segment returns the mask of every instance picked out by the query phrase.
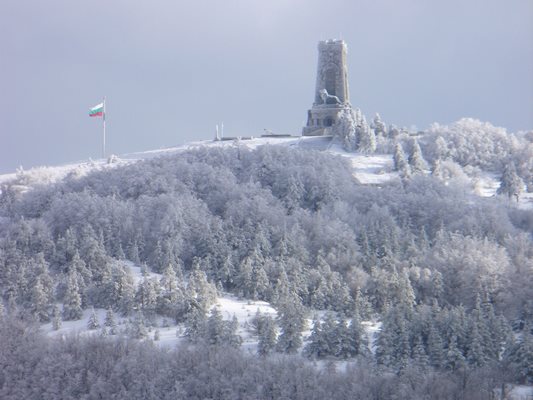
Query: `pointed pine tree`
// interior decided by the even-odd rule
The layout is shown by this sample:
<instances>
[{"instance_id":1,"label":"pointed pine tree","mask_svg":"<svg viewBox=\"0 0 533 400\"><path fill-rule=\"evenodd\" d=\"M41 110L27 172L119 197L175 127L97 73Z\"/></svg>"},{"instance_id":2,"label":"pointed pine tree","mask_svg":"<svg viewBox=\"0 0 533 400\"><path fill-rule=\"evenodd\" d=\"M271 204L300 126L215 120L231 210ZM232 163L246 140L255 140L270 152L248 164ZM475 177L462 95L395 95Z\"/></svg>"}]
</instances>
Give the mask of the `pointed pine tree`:
<instances>
[{"instance_id":1,"label":"pointed pine tree","mask_svg":"<svg viewBox=\"0 0 533 400\"><path fill-rule=\"evenodd\" d=\"M457 344L457 340L456 336L452 336L449 341L447 350L446 355L446 366L448 369L455 370L462 368L465 364L465 359Z\"/></svg>"},{"instance_id":2,"label":"pointed pine tree","mask_svg":"<svg viewBox=\"0 0 533 400\"><path fill-rule=\"evenodd\" d=\"M77 320L81 318L83 312L81 307L82 303L78 281L76 272L72 271L68 276L66 291L65 293L63 307L63 320Z\"/></svg>"},{"instance_id":3,"label":"pointed pine tree","mask_svg":"<svg viewBox=\"0 0 533 400\"><path fill-rule=\"evenodd\" d=\"M302 333L306 326L305 319L305 311L298 297L294 296L290 296L281 302L278 311L278 322L281 329L277 344L277 350L284 353L296 353L302 344Z\"/></svg>"},{"instance_id":4,"label":"pointed pine tree","mask_svg":"<svg viewBox=\"0 0 533 400\"><path fill-rule=\"evenodd\" d=\"M422 153L420 146L417 140L415 138L413 141L412 150L408 160L409 164L411 168L411 172L414 174L422 172L428 168L427 163L424 159Z\"/></svg>"},{"instance_id":5,"label":"pointed pine tree","mask_svg":"<svg viewBox=\"0 0 533 400\"><path fill-rule=\"evenodd\" d=\"M61 314L57 305L54 305L52 313L52 326L55 331L59 330L61 328L62 322Z\"/></svg>"},{"instance_id":6,"label":"pointed pine tree","mask_svg":"<svg viewBox=\"0 0 533 400\"><path fill-rule=\"evenodd\" d=\"M109 334L113 335L117 334L117 325L114 313L112 309L108 308L106 312L106 314L104 322L104 326L106 327Z\"/></svg>"},{"instance_id":7,"label":"pointed pine tree","mask_svg":"<svg viewBox=\"0 0 533 400\"><path fill-rule=\"evenodd\" d=\"M394 166L394 170L399 172L401 174L408 176L410 175L410 168L408 163L406 159L405 153L402 146L400 142L396 142L393 155Z\"/></svg>"},{"instance_id":8,"label":"pointed pine tree","mask_svg":"<svg viewBox=\"0 0 533 400\"><path fill-rule=\"evenodd\" d=\"M498 194L507 195L510 200L513 197L515 197L517 202L519 201L519 198L524 188L524 183L522 179L517 174L515 165L512 161L505 166L500 183L500 186L497 191Z\"/></svg>"},{"instance_id":9,"label":"pointed pine tree","mask_svg":"<svg viewBox=\"0 0 533 400\"><path fill-rule=\"evenodd\" d=\"M274 349L276 345L277 335L275 321L268 315L263 318L261 331L259 334L258 350L258 354L264 356L270 354Z\"/></svg>"},{"instance_id":10,"label":"pointed pine tree","mask_svg":"<svg viewBox=\"0 0 533 400\"><path fill-rule=\"evenodd\" d=\"M97 315L94 308L93 307L87 324L87 328L90 330L95 330L99 328L100 326Z\"/></svg>"},{"instance_id":11,"label":"pointed pine tree","mask_svg":"<svg viewBox=\"0 0 533 400\"><path fill-rule=\"evenodd\" d=\"M307 357L314 358L320 358L326 355L327 344L326 341L325 336L322 330L322 325L319 319L315 319L313 323L313 327L310 335L308 339L308 342L304 349L304 353Z\"/></svg>"}]
</instances>

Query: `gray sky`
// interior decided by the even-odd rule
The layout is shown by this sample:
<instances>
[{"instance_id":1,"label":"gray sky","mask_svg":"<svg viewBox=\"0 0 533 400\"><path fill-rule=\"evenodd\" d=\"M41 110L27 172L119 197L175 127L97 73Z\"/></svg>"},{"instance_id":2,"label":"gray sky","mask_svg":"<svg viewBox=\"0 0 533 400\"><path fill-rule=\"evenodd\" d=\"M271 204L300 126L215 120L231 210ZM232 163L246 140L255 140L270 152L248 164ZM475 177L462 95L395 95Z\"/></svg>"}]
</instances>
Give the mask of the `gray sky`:
<instances>
[{"instance_id":1,"label":"gray sky","mask_svg":"<svg viewBox=\"0 0 533 400\"><path fill-rule=\"evenodd\" d=\"M144 0L91 0L0 0L0 172L11 172L20 164L26 168L100 157L102 120L88 117L88 109L107 97L108 151L117 154L158 148L214 137L214 124L224 121L226 135L260 135L265 127L275 132L299 134L313 100L318 40L341 37L347 41L351 102L370 118L377 111L387 123L425 128L432 122L449 123L463 117L474 117L514 131L533 129L533 0L261 0Z\"/></svg>"}]
</instances>

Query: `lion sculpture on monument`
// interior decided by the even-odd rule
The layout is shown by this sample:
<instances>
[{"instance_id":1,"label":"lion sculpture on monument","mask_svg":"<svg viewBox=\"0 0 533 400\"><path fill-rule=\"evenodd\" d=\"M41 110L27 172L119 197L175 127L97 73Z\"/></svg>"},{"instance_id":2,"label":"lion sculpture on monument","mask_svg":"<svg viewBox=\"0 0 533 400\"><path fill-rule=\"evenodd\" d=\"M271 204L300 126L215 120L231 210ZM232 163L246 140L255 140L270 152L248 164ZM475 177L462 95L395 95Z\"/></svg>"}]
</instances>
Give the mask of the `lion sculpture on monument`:
<instances>
[{"instance_id":1,"label":"lion sculpture on monument","mask_svg":"<svg viewBox=\"0 0 533 400\"><path fill-rule=\"evenodd\" d=\"M341 102L339 98L337 96L329 94L326 89L321 89L319 92L319 94L324 104L341 104Z\"/></svg>"}]
</instances>

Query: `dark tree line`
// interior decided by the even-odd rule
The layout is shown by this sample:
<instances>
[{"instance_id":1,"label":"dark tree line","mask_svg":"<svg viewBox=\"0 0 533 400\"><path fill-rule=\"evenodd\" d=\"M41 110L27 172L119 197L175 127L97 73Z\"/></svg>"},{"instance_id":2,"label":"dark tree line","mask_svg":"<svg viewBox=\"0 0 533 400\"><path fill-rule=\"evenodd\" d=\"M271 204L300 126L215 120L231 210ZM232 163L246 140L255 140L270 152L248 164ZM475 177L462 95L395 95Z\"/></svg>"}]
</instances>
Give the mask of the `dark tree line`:
<instances>
[{"instance_id":1,"label":"dark tree line","mask_svg":"<svg viewBox=\"0 0 533 400\"><path fill-rule=\"evenodd\" d=\"M490 398L495 387L501 387L507 377L505 371L495 367L485 366L474 369L468 367L446 371L429 371L423 375L418 368L407 366L401 374L390 374L368 360L364 363L350 365L343 372L328 368L316 368L297 356L255 357L227 346L182 346L172 350L161 349L151 343L99 337L70 337L54 340L45 339L34 327L19 319L7 318L0 325L0 397L6 400L31 399L129 399L270 399L376 399L464 399L473 400Z\"/></svg>"}]
</instances>

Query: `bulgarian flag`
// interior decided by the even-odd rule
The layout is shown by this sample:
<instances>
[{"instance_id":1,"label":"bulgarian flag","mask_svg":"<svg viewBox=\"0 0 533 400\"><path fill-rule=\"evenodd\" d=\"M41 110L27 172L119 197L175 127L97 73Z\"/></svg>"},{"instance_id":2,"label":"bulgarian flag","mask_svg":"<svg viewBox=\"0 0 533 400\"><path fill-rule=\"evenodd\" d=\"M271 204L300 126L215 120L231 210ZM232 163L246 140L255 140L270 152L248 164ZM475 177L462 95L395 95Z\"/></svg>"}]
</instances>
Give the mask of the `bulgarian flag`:
<instances>
[{"instance_id":1,"label":"bulgarian flag","mask_svg":"<svg viewBox=\"0 0 533 400\"><path fill-rule=\"evenodd\" d=\"M94 117L103 116L104 114L104 103L101 103L97 105L90 109L89 114L90 117Z\"/></svg>"}]
</instances>

